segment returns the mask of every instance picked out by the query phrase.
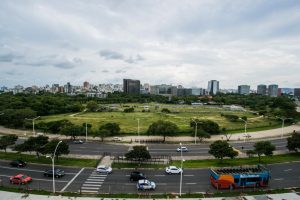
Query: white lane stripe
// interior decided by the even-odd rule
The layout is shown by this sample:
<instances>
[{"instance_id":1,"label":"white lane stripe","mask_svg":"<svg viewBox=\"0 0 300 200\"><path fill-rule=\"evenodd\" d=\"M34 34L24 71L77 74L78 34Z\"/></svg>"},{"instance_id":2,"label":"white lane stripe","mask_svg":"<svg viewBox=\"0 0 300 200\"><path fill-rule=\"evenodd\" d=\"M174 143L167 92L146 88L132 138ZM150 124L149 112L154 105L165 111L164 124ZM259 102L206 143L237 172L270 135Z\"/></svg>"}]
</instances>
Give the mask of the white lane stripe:
<instances>
[{"instance_id":1,"label":"white lane stripe","mask_svg":"<svg viewBox=\"0 0 300 200\"><path fill-rule=\"evenodd\" d=\"M285 180L283 178L275 178L274 180L278 181Z\"/></svg>"},{"instance_id":2,"label":"white lane stripe","mask_svg":"<svg viewBox=\"0 0 300 200\"><path fill-rule=\"evenodd\" d=\"M106 177L106 175L93 175L93 174L89 177Z\"/></svg>"},{"instance_id":3,"label":"white lane stripe","mask_svg":"<svg viewBox=\"0 0 300 200\"><path fill-rule=\"evenodd\" d=\"M131 175L126 175L124 176L129 177Z\"/></svg>"},{"instance_id":4,"label":"white lane stripe","mask_svg":"<svg viewBox=\"0 0 300 200\"><path fill-rule=\"evenodd\" d=\"M97 184L101 183L102 184L104 182L97 182L91 181L87 181L84 183L91 184L89 183L93 184Z\"/></svg>"},{"instance_id":5,"label":"white lane stripe","mask_svg":"<svg viewBox=\"0 0 300 200\"><path fill-rule=\"evenodd\" d=\"M5 169L15 170L24 171L39 172L43 173L46 171L40 170L35 170L23 168L12 167L8 167L2 166L0 168ZM73 175L77 173L66 173L64 174L68 174ZM49 168L50 170L50 167Z\"/></svg>"},{"instance_id":6,"label":"white lane stripe","mask_svg":"<svg viewBox=\"0 0 300 200\"><path fill-rule=\"evenodd\" d=\"M196 183L186 183L186 185L194 185L198 183Z\"/></svg>"},{"instance_id":7,"label":"white lane stripe","mask_svg":"<svg viewBox=\"0 0 300 200\"><path fill-rule=\"evenodd\" d=\"M166 175L154 175L157 176L162 177Z\"/></svg>"},{"instance_id":8,"label":"white lane stripe","mask_svg":"<svg viewBox=\"0 0 300 200\"><path fill-rule=\"evenodd\" d=\"M102 182L104 182L104 179L93 179L89 178L85 180L89 181Z\"/></svg>"},{"instance_id":9,"label":"white lane stripe","mask_svg":"<svg viewBox=\"0 0 300 200\"><path fill-rule=\"evenodd\" d=\"M81 190L82 193L97 193L98 190L93 191L91 190Z\"/></svg>"},{"instance_id":10,"label":"white lane stripe","mask_svg":"<svg viewBox=\"0 0 300 200\"><path fill-rule=\"evenodd\" d=\"M188 177L195 176L191 174L192 175L182 175Z\"/></svg>"},{"instance_id":11,"label":"white lane stripe","mask_svg":"<svg viewBox=\"0 0 300 200\"><path fill-rule=\"evenodd\" d=\"M87 184L85 183L81 186L83 187L87 186L88 187L100 187L102 185L96 184L98 185L92 184Z\"/></svg>"},{"instance_id":12,"label":"white lane stripe","mask_svg":"<svg viewBox=\"0 0 300 200\"><path fill-rule=\"evenodd\" d=\"M83 168L73 177L74 178L70 180L68 184L67 182L67 185L59 192L64 192L67 188L80 174L85 168Z\"/></svg>"},{"instance_id":13,"label":"white lane stripe","mask_svg":"<svg viewBox=\"0 0 300 200\"><path fill-rule=\"evenodd\" d=\"M292 171L292 169L287 169L283 171L286 171L284 172Z\"/></svg>"},{"instance_id":14,"label":"white lane stripe","mask_svg":"<svg viewBox=\"0 0 300 200\"><path fill-rule=\"evenodd\" d=\"M95 187L89 186L84 187L86 186L82 186L81 189L95 190L98 191L100 187L99 186Z\"/></svg>"}]
</instances>

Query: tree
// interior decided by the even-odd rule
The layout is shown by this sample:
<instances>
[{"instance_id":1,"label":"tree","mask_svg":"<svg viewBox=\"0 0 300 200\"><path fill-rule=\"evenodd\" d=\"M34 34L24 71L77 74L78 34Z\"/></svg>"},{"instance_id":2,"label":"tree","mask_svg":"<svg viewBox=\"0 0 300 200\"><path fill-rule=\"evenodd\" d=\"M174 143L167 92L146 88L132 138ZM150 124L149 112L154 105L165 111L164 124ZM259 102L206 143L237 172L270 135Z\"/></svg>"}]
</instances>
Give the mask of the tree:
<instances>
[{"instance_id":1,"label":"tree","mask_svg":"<svg viewBox=\"0 0 300 200\"><path fill-rule=\"evenodd\" d=\"M288 151L293 151L298 152L298 149L300 149L300 133L294 132L291 137L288 137L287 140L287 148L290 150Z\"/></svg>"},{"instance_id":2,"label":"tree","mask_svg":"<svg viewBox=\"0 0 300 200\"><path fill-rule=\"evenodd\" d=\"M200 142L203 142L204 138L209 138L212 136L210 134L205 131L201 128L197 130L197 135L199 139Z\"/></svg>"},{"instance_id":3,"label":"tree","mask_svg":"<svg viewBox=\"0 0 300 200\"><path fill-rule=\"evenodd\" d=\"M263 155L263 154L267 156L273 155L273 151L276 149L274 145L269 141L259 141L254 144L254 152L257 154L259 158L259 162L261 162L261 155Z\"/></svg>"},{"instance_id":4,"label":"tree","mask_svg":"<svg viewBox=\"0 0 300 200\"><path fill-rule=\"evenodd\" d=\"M148 135L162 135L163 137L163 142L165 142L165 137L168 136L173 136L177 134L178 129L177 125L173 123L168 121L158 120L158 121L151 124L148 129L147 132Z\"/></svg>"},{"instance_id":5,"label":"tree","mask_svg":"<svg viewBox=\"0 0 300 200\"><path fill-rule=\"evenodd\" d=\"M8 146L13 145L14 145L18 138L18 136L14 135L4 135L6 136L2 136L0 139L0 149L3 149L5 152L6 154L6 150Z\"/></svg>"},{"instance_id":6,"label":"tree","mask_svg":"<svg viewBox=\"0 0 300 200\"><path fill-rule=\"evenodd\" d=\"M21 152L28 152L26 151L32 152L32 151L36 152L37 157L39 158L39 155L40 153L43 154L44 148L44 147L48 142L48 137L44 136L40 136L36 137L30 137L21 144L16 145L14 149L15 150Z\"/></svg>"},{"instance_id":7,"label":"tree","mask_svg":"<svg viewBox=\"0 0 300 200\"><path fill-rule=\"evenodd\" d=\"M223 162L223 158L226 157L234 158L235 157L238 155L238 152L236 151L231 147L227 141L223 141L219 140L211 144L210 147L209 153L215 157L216 158L221 160L221 162Z\"/></svg>"},{"instance_id":8,"label":"tree","mask_svg":"<svg viewBox=\"0 0 300 200\"><path fill-rule=\"evenodd\" d=\"M163 113L170 113L171 112L168 108L164 108L160 111Z\"/></svg>"},{"instance_id":9,"label":"tree","mask_svg":"<svg viewBox=\"0 0 300 200\"><path fill-rule=\"evenodd\" d=\"M57 145L60 141L56 139L55 139L51 141L46 144L43 151L43 154L51 154L53 157L53 154ZM69 152L69 145L65 142L64 141L60 143L56 151L55 155L57 160L58 160L58 157L63 154L69 154L70 150Z\"/></svg>"},{"instance_id":10,"label":"tree","mask_svg":"<svg viewBox=\"0 0 300 200\"><path fill-rule=\"evenodd\" d=\"M108 136L112 136L119 135L120 129L119 124L115 123L108 123L101 125L99 128L97 135L98 135L102 138L101 139L103 143L104 138Z\"/></svg>"},{"instance_id":11,"label":"tree","mask_svg":"<svg viewBox=\"0 0 300 200\"><path fill-rule=\"evenodd\" d=\"M133 146L133 149L129 151L129 152L125 154L126 159L131 160L136 160L140 162L147 160L151 158L151 156L149 152L146 147L147 146Z\"/></svg>"},{"instance_id":12,"label":"tree","mask_svg":"<svg viewBox=\"0 0 300 200\"><path fill-rule=\"evenodd\" d=\"M203 120L195 119L195 120L197 123L197 127L198 129L202 129L206 132L210 134L218 134L220 132L220 128L219 126L216 122L209 120ZM190 127L195 127L195 123L192 119L190 122Z\"/></svg>"},{"instance_id":13,"label":"tree","mask_svg":"<svg viewBox=\"0 0 300 200\"><path fill-rule=\"evenodd\" d=\"M93 112L97 111L98 107L98 105L96 101L89 101L88 103L87 101L87 106L86 107L88 111Z\"/></svg>"},{"instance_id":14,"label":"tree","mask_svg":"<svg viewBox=\"0 0 300 200\"><path fill-rule=\"evenodd\" d=\"M134 112L134 108L132 107L130 108L125 108L124 111L125 113L129 113Z\"/></svg>"},{"instance_id":15,"label":"tree","mask_svg":"<svg viewBox=\"0 0 300 200\"><path fill-rule=\"evenodd\" d=\"M67 136L71 136L72 139L75 140L77 136L85 135L85 128L83 126L71 124L67 126L62 129L61 129L60 133Z\"/></svg>"}]
</instances>

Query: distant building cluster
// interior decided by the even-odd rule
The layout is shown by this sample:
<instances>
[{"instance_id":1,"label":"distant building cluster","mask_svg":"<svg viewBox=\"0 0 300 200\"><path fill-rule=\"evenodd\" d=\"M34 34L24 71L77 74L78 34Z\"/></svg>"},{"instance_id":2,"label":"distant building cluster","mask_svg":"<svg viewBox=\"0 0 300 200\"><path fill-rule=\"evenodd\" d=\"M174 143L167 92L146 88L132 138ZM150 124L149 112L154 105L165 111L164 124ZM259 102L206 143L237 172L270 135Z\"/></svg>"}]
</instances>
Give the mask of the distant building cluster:
<instances>
[{"instance_id":1,"label":"distant building cluster","mask_svg":"<svg viewBox=\"0 0 300 200\"><path fill-rule=\"evenodd\" d=\"M40 92L59 93L64 93L70 95L77 95L82 94L91 97L106 98L108 93L121 92L128 94L147 94L160 95L165 96L171 98L174 96L180 97L189 96L202 96L207 95L211 96L215 95L219 93L235 93L243 95L248 95L251 93L256 93L260 95L267 95L272 97L276 97L285 94L296 97L300 100L300 88L280 88L275 84L268 85L262 84L258 85L256 90L251 90L250 85L238 85L238 89L220 89L219 85L219 81L213 80L208 81L207 89L196 87L186 88L181 85L176 86L167 84L151 85L148 83L141 84L140 80L127 79L123 79L123 84L101 84L95 85L90 83L86 81L80 86L73 85L69 82L64 85L54 84L41 87L36 86L26 87L26 88L20 85L15 86L14 88L10 88L4 87L0 88L0 93L8 92L12 92L13 94L22 93L31 93L35 94Z\"/></svg>"}]
</instances>

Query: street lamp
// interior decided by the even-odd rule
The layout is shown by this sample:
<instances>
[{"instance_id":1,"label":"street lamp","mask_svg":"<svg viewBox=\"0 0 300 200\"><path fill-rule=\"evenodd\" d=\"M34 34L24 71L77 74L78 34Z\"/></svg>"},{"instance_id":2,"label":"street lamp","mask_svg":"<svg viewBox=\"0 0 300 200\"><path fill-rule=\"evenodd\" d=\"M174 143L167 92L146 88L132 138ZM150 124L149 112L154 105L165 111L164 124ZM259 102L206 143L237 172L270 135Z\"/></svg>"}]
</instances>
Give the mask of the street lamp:
<instances>
[{"instance_id":1,"label":"street lamp","mask_svg":"<svg viewBox=\"0 0 300 200\"><path fill-rule=\"evenodd\" d=\"M87 141L87 121L85 124L86 137L86 143Z\"/></svg>"},{"instance_id":2,"label":"street lamp","mask_svg":"<svg viewBox=\"0 0 300 200\"><path fill-rule=\"evenodd\" d=\"M138 139L140 145L140 143L139 130L140 129L139 124L139 120L141 119L137 118L138 124L138 131L137 129L138 135Z\"/></svg>"},{"instance_id":3,"label":"street lamp","mask_svg":"<svg viewBox=\"0 0 300 200\"><path fill-rule=\"evenodd\" d=\"M195 132L194 141L196 145L196 141L197 131L197 126L198 122L196 120L192 119L192 120L196 125Z\"/></svg>"},{"instance_id":4,"label":"street lamp","mask_svg":"<svg viewBox=\"0 0 300 200\"><path fill-rule=\"evenodd\" d=\"M54 153L52 156L46 156L46 158L50 158L52 161L52 166L53 180L53 192L55 195L55 175L54 164L55 154L60 143L62 143L62 141L59 141L57 145L56 146Z\"/></svg>"},{"instance_id":5,"label":"street lamp","mask_svg":"<svg viewBox=\"0 0 300 200\"><path fill-rule=\"evenodd\" d=\"M247 135L247 120L245 120L241 118L239 119L242 120L245 124L244 128L245 126L244 131L245 129L244 136L244 142L245 142Z\"/></svg>"},{"instance_id":6,"label":"street lamp","mask_svg":"<svg viewBox=\"0 0 300 200\"><path fill-rule=\"evenodd\" d=\"M33 126L33 133L35 136L35 126L34 121L39 118L41 117L39 115L38 117L30 119L26 118L24 119L27 120L32 120Z\"/></svg>"},{"instance_id":7,"label":"street lamp","mask_svg":"<svg viewBox=\"0 0 300 200\"><path fill-rule=\"evenodd\" d=\"M182 192L182 180L183 166L183 162L185 161L182 156L182 143L180 143L181 155L181 166L180 181L180 189L179 196L181 196Z\"/></svg>"},{"instance_id":8,"label":"street lamp","mask_svg":"<svg viewBox=\"0 0 300 200\"><path fill-rule=\"evenodd\" d=\"M279 118L281 117L276 117L282 120L282 125L281 138L283 138L283 136L284 132L283 134L284 131L283 131L285 120L292 119L294 118L289 118L283 117Z\"/></svg>"}]
</instances>

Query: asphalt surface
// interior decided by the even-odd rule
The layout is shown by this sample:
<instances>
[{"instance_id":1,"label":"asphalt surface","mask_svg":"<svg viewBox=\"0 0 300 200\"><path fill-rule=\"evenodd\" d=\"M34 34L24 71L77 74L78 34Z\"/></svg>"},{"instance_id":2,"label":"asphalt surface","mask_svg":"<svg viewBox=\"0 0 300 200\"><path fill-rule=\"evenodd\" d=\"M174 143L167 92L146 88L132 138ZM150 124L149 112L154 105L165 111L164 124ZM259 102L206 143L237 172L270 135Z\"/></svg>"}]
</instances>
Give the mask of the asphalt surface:
<instances>
[{"instance_id":1,"label":"asphalt surface","mask_svg":"<svg viewBox=\"0 0 300 200\"><path fill-rule=\"evenodd\" d=\"M94 142L90 142L82 144L75 144L71 142L69 144L70 154L95 155L101 155L105 152L107 152L114 156L121 155L125 154L129 150L129 146L123 145L120 143L113 144L109 143ZM180 156L180 152L175 151L179 145L177 144L147 144L149 151L151 155L161 155L176 156ZM187 152L183 152L183 156L210 156L209 152L209 143L203 143L199 144L181 144L187 147L189 151ZM231 145L237 149L242 152L246 152L248 150L252 149L255 142L251 141L245 141L247 142L240 141L242 142L230 142ZM287 142L286 137L281 139L276 139L270 140L272 144L274 144L277 150L287 150L286 146Z\"/></svg>"},{"instance_id":2,"label":"asphalt surface","mask_svg":"<svg viewBox=\"0 0 300 200\"><path fill-rule=\"evenodd\" d=\"M127 169L113 169L113 173L109 174L97 174L94 169L90 168L59 167L64 170L65 170L66 174L65 176L56 180L56 191L82 192L103 193L137 193L136 182L130 182L129 177L131 170ZM8 161L0 161L0 179L2 180L2 184L12 186L9 182L9 177L19 173L23 173L32 177L33 181L27 185L22 186L14 185L14 187L18 187L34 189L42 189L52 191L52 177L44 177L42 172L52 166L47 165L35 164L30 164L24 168L15 168L10 166ZM267 166L271 172L270 186L264 189L279 188L296 187L300 185L300 177L299 162L295 162L291 163L277 164ZM182 183L182 193L212 192L217 190L210 185L209 178L209 169L184 169ZM166 175L163 169L156 170L152 169L143 169L139 171L144 173L150 181L154 181L157 185L156 191L149 191L152 193L178 193L179 191L180 175Z\"/></svg>"}]
</instances>

